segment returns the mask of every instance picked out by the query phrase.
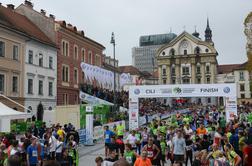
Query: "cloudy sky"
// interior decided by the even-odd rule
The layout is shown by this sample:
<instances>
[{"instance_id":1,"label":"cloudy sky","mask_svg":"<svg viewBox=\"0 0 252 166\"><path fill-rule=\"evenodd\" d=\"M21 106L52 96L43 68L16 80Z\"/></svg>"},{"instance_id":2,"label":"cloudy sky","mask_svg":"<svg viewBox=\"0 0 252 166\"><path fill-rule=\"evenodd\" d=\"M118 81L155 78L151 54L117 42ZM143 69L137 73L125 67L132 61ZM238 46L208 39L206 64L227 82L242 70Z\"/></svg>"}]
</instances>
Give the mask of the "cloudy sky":
<instances>
[{"instance_id":1,"label":"cloudy sky","mask_svg":"<svg viewBox=\"0 0 252 166\"><path fill-rule=\"evenodd\" d=\"M79 29L84 29L86 36L91 38L102 44L106 47L105 51L106 55L112 55L112 47L110 43L111 32L114 31L116 36L116 56L119 60L120 65L124 65L131 64L132 60L131 55L131 48L139 45L139 37L142 35L168 33L171 28L173 32L179 35L184 29L190 33L194 32L195 26L203 39L207 16L209 17L210 23L213 33L213 39L219 55L218 60L219 64L237 63L246 61L246 39L243 30L243 22L248 13L252 10L252 0L32 0L36 10L44 9L49 13L55 15L57 20L63 20L74 25ZM1 0L2 4L7 4L11 3L17 5L21 4L24 0Z\"/></svg>"}]
</instances>

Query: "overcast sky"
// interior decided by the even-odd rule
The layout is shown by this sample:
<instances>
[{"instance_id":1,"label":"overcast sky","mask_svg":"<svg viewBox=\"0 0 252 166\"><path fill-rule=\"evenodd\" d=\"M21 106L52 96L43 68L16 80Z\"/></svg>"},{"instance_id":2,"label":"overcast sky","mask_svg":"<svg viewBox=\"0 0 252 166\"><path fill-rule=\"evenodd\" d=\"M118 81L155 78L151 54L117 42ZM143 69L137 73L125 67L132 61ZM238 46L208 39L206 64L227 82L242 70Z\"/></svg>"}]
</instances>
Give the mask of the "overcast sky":
<instances>
[{"instance_id":1,"label":"overcast sky","mask_svg":"<svg viewBox=\"0 0 252 166\"><path fill-rule=\"evenodd\" d=\"M207 15L209 18L211 27L216 48L219 54L218 59L219 64L223 64L238 63L246 61L246 39L243 31L244 29L243 23L246 16L252 9L252 0L32 0L35 9L39 11L43 9L56 16L56 20L64 20L80 29L84 30L85 35L93 39L107 47L105 51L106 55L112 55L112 47L110 43L111 32L114 31L116 39L116 56L119 60L120 65L130 65L132 61L131 48L139 45L139 36L144 35L168 33L171 28L173 32L179 35L185 28L187 32L192 33L197 25L197 31L200 32L202 39L204 36L204 32L206 25ZM7 4L11 3L17 6L25 0L0 0L3 4Z\"/></svg>"}]
</instances>

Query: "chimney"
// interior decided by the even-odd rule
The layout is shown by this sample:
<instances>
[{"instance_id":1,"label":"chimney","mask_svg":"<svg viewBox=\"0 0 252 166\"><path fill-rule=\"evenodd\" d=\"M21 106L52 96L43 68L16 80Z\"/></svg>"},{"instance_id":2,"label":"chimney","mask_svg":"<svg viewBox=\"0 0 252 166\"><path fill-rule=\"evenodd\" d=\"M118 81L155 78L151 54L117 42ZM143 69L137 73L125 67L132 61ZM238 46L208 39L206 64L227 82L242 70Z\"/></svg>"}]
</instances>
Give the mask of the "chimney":
<instances>
[{"instance_id":1,"label":"chimney","mask_svg":"<svg viewBox=\"0 0 252 166\"><path fill-rule=\"evenodd\" d=\"M41 9L40 13L45 16L46 16L46 11L43 9Z\"/></svg>"},{"instance_id":2,"label":"chimney","mask_svg":"<svg viewBox=\"0 0 252 166\"><path fill-rule=\"evenodd\" d=\"M55 20L55 16L51 14L49 16L51 19Z\"/></svg>"},{"instance_id":3,"label":"chimney","mask_svg":"<svg viewBox=\"0 0 252 166\"><path fill-rule=\"evenodd\" d=\"M28 7L33 8L33 5L31 1L29 0L25 0L24 4Z\"/></svg>"},{"instance_id":4,"label":"chimney","mask_svg":"<svg viewBox=\"0 0 252 166\"><path fill-rule=\"evenodd\" d=\"M15 6L12 4L7 4L7 8L13 10L14 10Z\"/></svg>"}]
</instances>

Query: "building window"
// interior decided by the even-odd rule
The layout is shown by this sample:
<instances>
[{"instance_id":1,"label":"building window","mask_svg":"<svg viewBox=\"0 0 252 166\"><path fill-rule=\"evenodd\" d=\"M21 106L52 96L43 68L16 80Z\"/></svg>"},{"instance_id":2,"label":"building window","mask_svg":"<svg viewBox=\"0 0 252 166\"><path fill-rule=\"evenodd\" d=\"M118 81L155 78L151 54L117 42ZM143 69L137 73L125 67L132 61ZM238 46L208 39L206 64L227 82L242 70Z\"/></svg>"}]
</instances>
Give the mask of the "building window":
<instances>
[{"instance_id":1,"label":"building window","mask_svg":"<svg viewBox=\"0 0 252 166\"><path fill-rule=\"evenodd\" d=\"M43 67L43 56L40 52L39 57L39 66L42 67Z\"/></svg>"},{"instance_id":2,"label":"building window","mask_svg":"<svg viewBox=\"0 0 252 166\"><path fill-rule=\"evenodd\" d=\"M189 71L189 67L184 66L183 68L182 66L182 74L185 75L189 75L190 74Z\"/></svg>"},{"instance_id":3,"label":"building window","mask_svg":"<svg viewBox=\"0 0 252 166\"><path fill-rule=\"evenodd\" d=\"M184 50L184 55L187 55L187 50Z\"/></svg>"},{"instance_id":4,"label":"building window","mask_svg":"<svg viewBox=\"0 0 252 166\"><path fill-rule=\"evenodd\" d=\"M33 79L28 79L28 94L33 94Z\"/></svg>"},{"instance_id":5,"label":"building window","mask_svg":"<svg viewBox=\"0 0 252 166\"><path fill-rule=\"evenodd\" d=\"M195 49L195 54L200 54L200 49L201 48L197 47Z\"/></svg>"},{"instance_id":6,"label":"building window","mask_svg":"<svg viewBox=\"0 0 252 166\"><path fill-rule=\"evenodd\" d=\"M175 71L175 67L171 67L171 75L174 76L176 75Z\"/></svg>"},{"instance_id":7,"label":"building window","mask_svg":"<svg viewBox=\"0 0 252 166\"><path fill-rule=\"evenodd\" d=\"M171 83L174 84L176 84L176 82L175 78L173 78Z\"/></svg>"},{"instance_id":8,"label":"building window","mask_svg":"<svg viewBox=\"0 0 252 166\"><path fill-rule=\"evenodd\" d=\"M29 50L28 57L28 62L29 64L33 64L33 51L31 50Z\"/></svg>"},{"instance_id":9,"label":"building window","mask_svg":"<svg viewBox=\"0 0 252 166\"><path fill-rule=\"evenodd\" d=\"M5 43L2 41L0 41L0 57L4 57L5 55Z\"/></svg>"},{"instance_id":10,"label":"building window","mask_svg":"<svg viewBox=\"0 0 252 166\"><path fill-rule=\"evenodd\" d=\"M208 65L206 65L206 73L209 74L210 74L210 66Z\"/></svg>"},{"instance_id":11,"label":"building window","mask_svg":"<svg viewBox=\"0 0 252 166\"><path fill-rule=\"evenodd\" d=\"M53 69L53 57L49 57L49 68L52 69Z\"/></svg>"},{"instance_id":12,"label":"building window","mask_svg":"<svg viewBox=\"0 0 252 166\"><path fill-rule=\"evenodd\" d=\"M240 84L240 90L241 92L245 91L245 85L244 84Z\"/></svg>"},{"instance_id":13,"label":"building window","mask_svg":"<svg viewBox=\"0 0 252 166\"><path fill-rule=\"evenodd\" d=\"M97 55L95 56L96 60L95 58L95 63L97 66L101 66L101 60L99 55ZM117 67L117 63L115 63L116 68ZM114 67L114 64L113 65Z\"/></svg>"},{"instance_id":14,"label":"building window","mask_svg":"<svg viewBox=\"0 0 252 166\"><path fill-rule=\"evenodd\" d=\"M200 74L201 73L201 69L200 65L197 65L196 70L196 74Z\"/></svg>"},{"instance_id":15,"label":"building window","mask_svg":"<svg viewBox=\"0 0 252 166\"><path fill-rule=\"evenodd\" d=\"M0 74L0 92L4 92L5 84L5 76L2 74Z\"/></svg>"},{"instance_id":16,"label":"building window","mask_svg":"<svg viewBox=\"0 0 252 166\"><path fill-rule=\"evenodd\" d=\"M13 48L13 60L18 60L18 46L14 45Z\"/></svg>"},{"instance_id":17,"label":"building window","mask_svg":"<svg viewBox=\"0 0 252 166\"><path fill-rule=\"evenodd\" d=\"M207 98L207 102L210 103L211 103L211 98Z\"/></svg>"},{"instance_id":18,"label":"building window","mask_svg":"<svg viewBox=\"0 0 252 166\"><path fill-rule=\"evenodd\" d=\"M91 64L92 64L92 53L90 51L88 54L88 63Z\"/></svg>"},{"instance_id":19,"label":"building window","mask_svg":"<svg viewBox=\"0 0 252 166\"><path fill-rule=\"evenodd\" d=\"M85 49L82 49L82 62L85 62Z\"/></svg>"},{"instance_id":20,"label":"building window","mask_svg":"<svg viewBox=\"0 0 252 166\"><path fill-rule=\"evenodd\" d=\"M62 81L65 82L69 82L69 67L64 65L63 64L62 75Z\"/></svg>"},{"instance_id":21,"label":"building window","mask_svg":"<svg viewBox=\"0 0 252 166\"><path fill-rule=\"evenodd\" d=\"M39 88L38 93L39 95L43 95L43 81L41 80L39 80Z\"/></svg>"},{"instance_id":22,"label":"building window","mask_svg":"<svg viewBox=\"0 0 252 166\"><path fill-rule=\"evenodd\" d=\"M74 46L74 59L76 59L77 61L78 57L78 46Z\"/></svg>"},{"instance_id":23,"label":"building window","mask_svg":"<svg viewBox=\"0 0 252 166\"><path fill-rule=\"evenodd\" d=\"M63 104L66 105L68 104L68 94L64 93L66 94L63 94Z\"/></svg>"},{"instance_id":24,"label":"building window","mask_svg":"<svg viewBox=\"0 0 252 166\"><path fill-rule=\"evenodd\" d=\"M208 80L206 80L207 84L210 84L210 77L205 78Z\"/></svg>"},{"instance_id":25,"label":"building window","mask_svg":"<svg viewBox=\"0 0 252 166\"><path fill-rule=\"evenodd\" d=\"M69 43L65 41L62 41L62 54L65 56L69 56Z\"/></svg>"},{"instance_id":26,"label":"building window","mask_svg":"<svg viewBox=\"0 0 252 166\"><path fill-rule=\"evenodd\" d=\"M17 93L18 91L18 77L17 76L13 76L12 79L12 92Z\"/></svg>"},{"instance_id":27,"label":"building window","mask_svg":"<svg viewBox=\"0 0 252 166\"><path fill-rule=\"evenodd\" d=\"M205 49L205 52L208 53L210 51L207 49Z\"/></svg>"},{"instance_id":28,"label":"building window","mask_svg":"<svg viewBox=\"0 0 252 166\"><path fill-rule=\"evenodd\" d=\"M244 72L239 72L240 81L244 81L245 80L244 77Z\"/></svg>"},{"instance_id":29,"label":"building window","mask_svg":"<svg viewBox=\"0 0 252 166\"><path fill-rule=\"evenodd\" d=\"M166 74L166 69L164 67L162 70L162 75L165 76Z\"/></svg>"},{"instance_id":30,"label":"building window","mask_svg":"<svg viewBox=\"0 0 252 166\"><path fill-rule=\"evenodd\" d=\"M175 55L175 50L173 49L171 49L169 54L172 56Z\"/></svg>"},{"instance_id":31,"label":"building window","mask_svg":"<svg viewBox=\"0 0 252 166\"><path fill-rule=\"evenodd\" d=\"M53 96L53 82L49 82L48 88L48 92L49 96Z\"/></svg>"},{"instance_id":32,"label":"building window","mask_svg":"<svg viewBox=\"0 0 252 166\"><path fill-rule=\"evenodd\" d=\"M241 94L241 98L244 99L245 98L245 94Z\"/></svg>"},{"instance_id":33,"label":"building window","mask_svg":"<svg viewBox=\"0 0 252 166\"><path fill-rule=\"evenodd\" d=\"M182 81L183 79L183 84L190 84L190 79L188 78L183 78Z\"/></svg>"},{"instance_id":34,"label":"building window","mask_svg":"<svg viewBox=\"0 0 252 166\"><path fill-rule=\"evenodd\" d=\"M163 84L166 84L166 79L163 79Z\"/></svg>"},{"instance_id":35,"label":"building window","mask_svg":"<svg viewBox=\"0 0 252 166\"><path fill-rule=\"evenodd\" d=\"M75 68L74 71L74 82L78 84L78 69Z\"/></svg>"},{"instance_id":36,"label":"building window","mask_svg":"<svg viewBox=\"0 0 252 166\"><path fill-rule=\"evenodd\" d=\"M197 84L200 84L201 82L201 78L197 78L196 81L197 79Z\"/></svg>"}]
</instances>

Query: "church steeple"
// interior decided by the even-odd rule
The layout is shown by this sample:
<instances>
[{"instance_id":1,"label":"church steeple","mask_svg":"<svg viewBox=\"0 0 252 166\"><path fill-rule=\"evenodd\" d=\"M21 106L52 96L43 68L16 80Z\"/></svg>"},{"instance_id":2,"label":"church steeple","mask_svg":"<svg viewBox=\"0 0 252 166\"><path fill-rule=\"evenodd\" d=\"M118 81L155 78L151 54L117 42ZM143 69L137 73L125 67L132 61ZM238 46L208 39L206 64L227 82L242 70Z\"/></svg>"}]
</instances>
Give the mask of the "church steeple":
<instances>
[{"instance_id":1,"label":"church steeple","mask_svg":"<svg viewBox=\"0 0 252 166\"><path fill-rule=\"evenodd\" d=\"M207 26L205 32L205 41L208 42L213 43L212 38L212 30L210 28L209 24L209 20L207 17Z\"/></svg>"}]
</instances>

